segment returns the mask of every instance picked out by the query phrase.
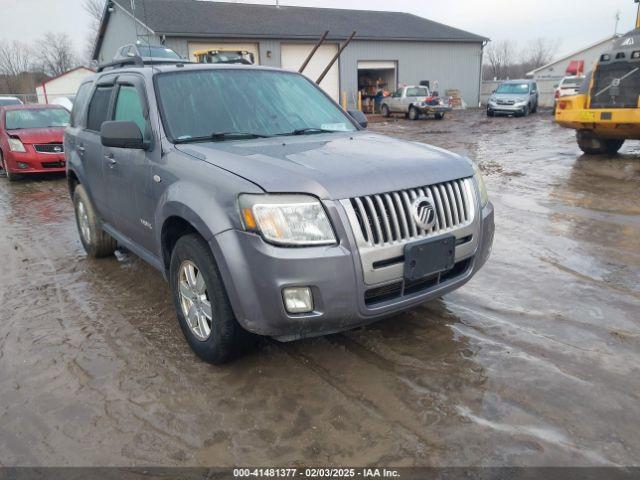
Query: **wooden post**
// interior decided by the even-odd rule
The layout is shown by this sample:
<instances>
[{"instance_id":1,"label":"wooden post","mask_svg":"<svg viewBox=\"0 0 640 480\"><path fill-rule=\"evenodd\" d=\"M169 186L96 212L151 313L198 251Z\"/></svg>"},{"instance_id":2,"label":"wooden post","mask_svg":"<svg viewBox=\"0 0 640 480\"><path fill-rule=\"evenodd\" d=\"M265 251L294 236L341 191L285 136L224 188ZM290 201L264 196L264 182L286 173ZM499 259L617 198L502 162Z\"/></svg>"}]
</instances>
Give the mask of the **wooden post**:
<instances>
[{"instance_id":1,"label":"wooden post","mask_svg":"<svg viewBox=\"0 0 640 480\"><path fill-rule=\"evenodd\" d=\"M303 72L314 55L321 45L322 45L329 33L328 29L324 33L320 39L313 48L299 69L298 73L303 73Z\"/></svg>"},{"instance_id":2,"label":"wooden post","mask_svg":"<svg viewBox=\"0 0 640 480\"><path fill-rule=\"evenodd\" d=\"M342 107L346 112L347 108L347 94L346 92L342 92L342 98L341 103Z\"/></svg>"},{"instance_id":3,"label":"wooden post","mask_svg":"<svg viewBox=\"0 0 640 480\"><path fill-rule=\"evenodd\" d=\"M359 111L362 111L362 92L360 91L358 91L358 102L357 107Z\"/></svg>"}]
</instances>

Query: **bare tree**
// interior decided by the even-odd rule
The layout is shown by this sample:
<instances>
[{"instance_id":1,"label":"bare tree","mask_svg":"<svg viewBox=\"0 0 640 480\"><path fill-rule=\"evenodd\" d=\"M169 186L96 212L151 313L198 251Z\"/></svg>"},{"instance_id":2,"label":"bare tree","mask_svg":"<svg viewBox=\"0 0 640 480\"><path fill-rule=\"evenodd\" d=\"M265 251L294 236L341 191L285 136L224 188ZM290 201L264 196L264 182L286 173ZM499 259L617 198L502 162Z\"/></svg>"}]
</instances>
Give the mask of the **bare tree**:
<instances>
[{"instance_id":1,"label":"bare tree","mask_svg":"<svg viewBox=\"0 0 640 480\"><path fill-rule=\"evenodd\" d=\"M107 0L84 0L83 8L90 18L89 28L89 32L85 49L85 56L89 61L91 59L96 40L98 35L106 1Z\"/></svg>"},{"instance_id":2,"label":"bare tree","mask_svg":"<svg viewBox=\"0 0 640 480\"><path fill-rule=\"evenodd\" d=\"M41 41L37 42L37 47L34 55L38 66L45 74L52 76L57 76L77 66L77 58L73 49L71 41L68 35L64 33L55 33L49 32L44 35Z\"/></svg>"},{"instance_id":3,"label":"bare tree","mask_svg":"<svg viewBox=\"0 0 640 480\"><path fill-rule=\"evenodd\" d=\"M10 92L18 92L21 80L20 75L31 70L32 62L32 56L30 47L24 43L17 40L12 42L0 42L0 74L4 75L4 79L7 87Z\"/></svg>"},{"instance_id":4,"label":"bare tree","mask_svg":"<svg viewBox=\"0 0 640 480\"><path fill-rule=\"evenodd\" d=\"M556 39L537 38L528 44L522 53L522 58L521 63L526 65L529 70L538 68L551 62L558 50L560 42Z\"/></svg>"},{"instance_id":5,"label":"bare tree","mask_svg":"<svg viewBox=\"0 0 640 480\"><path fill-rule=\"evenodd\" d=\"M493 42L488 45L485 51L487 61L491 69L492 78L503 79L510 77L510 71L515 62L517 46L512 40L502 40L501 41Z\"/></svg>"}]
</instances>

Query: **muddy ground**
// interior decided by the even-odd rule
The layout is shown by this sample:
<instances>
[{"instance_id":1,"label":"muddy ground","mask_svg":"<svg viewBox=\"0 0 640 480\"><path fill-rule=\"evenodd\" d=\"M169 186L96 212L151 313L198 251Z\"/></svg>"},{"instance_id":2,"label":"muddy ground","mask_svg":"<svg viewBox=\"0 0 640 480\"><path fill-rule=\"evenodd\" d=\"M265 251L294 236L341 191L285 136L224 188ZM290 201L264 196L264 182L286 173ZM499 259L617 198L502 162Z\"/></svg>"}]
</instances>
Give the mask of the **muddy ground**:
<instances>
[{"instance_id":1,"label":"muddy ground","mask_svg":"<svg viewBox=\"0 0 640 480\"><path fill-rule=\"evenodd\" d=\"M395 121L372 125L372 130L447 148L475 159L486 173L488 187L497 212L495 249L488 264L469 284L442 299L368 327L333 336L285 344L267 340L256 352L222 368L205 364L192 353L179 330L166 284L158 273L130 253L99 261L87 260L79 242L64 178L43 178L12 184L0 178L0 463L4 465L365 465L640 465L640 144L629 143L618 157L598 158L581 155L570 132L554 125L548 112L522 119L504 118L488 119L479 111L453 114L443 121Z\"/></svg>"}]
</instances>

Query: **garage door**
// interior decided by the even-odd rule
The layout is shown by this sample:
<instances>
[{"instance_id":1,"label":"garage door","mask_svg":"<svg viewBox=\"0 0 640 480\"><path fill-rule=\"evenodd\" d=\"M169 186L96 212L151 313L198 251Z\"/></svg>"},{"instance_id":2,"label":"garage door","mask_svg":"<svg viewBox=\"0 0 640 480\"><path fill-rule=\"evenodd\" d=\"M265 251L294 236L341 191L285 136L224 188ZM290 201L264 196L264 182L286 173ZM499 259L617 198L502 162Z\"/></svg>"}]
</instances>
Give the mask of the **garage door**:
<instances>
[{"instance_id":1,"label":"garage door","mask_svg":"<svg viewBox=\"0 0 640 480\"><path fill-rule=\"evenodd\" d=\"M193 61L197 61L194 55L194 51L203 50L238 51L246 51L254 54L255 60L255 65L259 64L259 49L257 43L233 43L219 42L215 43L195 42L189 42L188 46L189 54L189 58Z\"/></svg>"},{"instance_id":2,"label":"garage door","mask_svg":"<svg viewBox=\"0 0 640 480\"><path fill-rule=\"evenodd\" d=\"M282 68L290 70L298 71L313 48L314 44L281 44L281 64ZM320 47L303 73L314 82L321 74L337 52L338 46L334 44L328 44ZM339 67L337 60L320 85L336 102L339 102Z\"/></svg>"}]
</instances>

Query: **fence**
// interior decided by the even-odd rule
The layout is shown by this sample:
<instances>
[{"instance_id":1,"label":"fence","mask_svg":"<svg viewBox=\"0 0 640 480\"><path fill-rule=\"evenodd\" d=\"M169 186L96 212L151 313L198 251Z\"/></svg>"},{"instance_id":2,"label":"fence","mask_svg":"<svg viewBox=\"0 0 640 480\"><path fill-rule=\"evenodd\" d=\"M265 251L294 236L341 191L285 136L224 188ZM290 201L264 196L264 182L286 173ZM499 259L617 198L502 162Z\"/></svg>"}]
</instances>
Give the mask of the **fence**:
<instances>
[{"instance_id":1,"label":"fence","mask_svg":"<svg viewBox=\"0 0 640 480\"><path fill-rule=\"evenodd\" d=\"M536 80L539 91L539 106L544 107L554 107L554 97L555 89L562 78L557 79L546 79ZM501 81L483 81L481 91L481 104L486 105L489 97L494 90L500 85Z\"/></svg>"}]
</instances>

